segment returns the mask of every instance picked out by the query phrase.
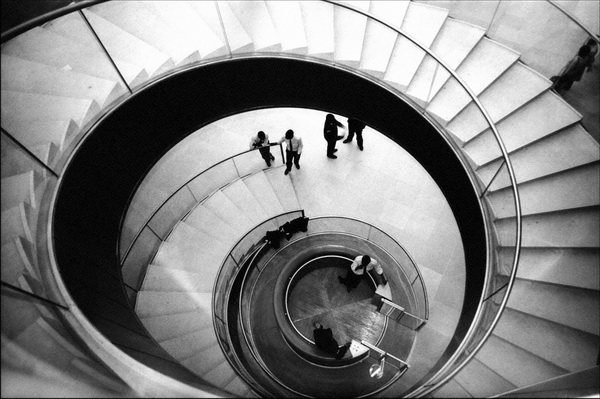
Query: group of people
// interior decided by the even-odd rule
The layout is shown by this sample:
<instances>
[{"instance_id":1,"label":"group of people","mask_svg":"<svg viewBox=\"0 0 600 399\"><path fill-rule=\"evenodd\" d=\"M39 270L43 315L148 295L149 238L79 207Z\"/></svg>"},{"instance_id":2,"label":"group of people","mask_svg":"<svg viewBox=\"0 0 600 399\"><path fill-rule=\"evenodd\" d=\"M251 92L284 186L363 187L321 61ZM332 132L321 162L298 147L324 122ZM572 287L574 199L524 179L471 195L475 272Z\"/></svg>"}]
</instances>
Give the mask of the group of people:
<instances>
[{"instance_id":1,"label":"group of people","mask_svg":"<svg viewBox=\"0 0 600 399\"><path fill-rule=\"evenodd\" d=\"M598 50L598 43L593 39L588 39L585 45L580 47L576 56L568 62L558 75L552 77L553 83L553 88L558 92L568 91L574 82L580 81L586 69L590 72Z\"/></svg>"},{"instance_id":2,"label":"group of people","mask_svg":"<svg viewBox=\"0 0 600 399\"><path fill-rule=\"evenodd\" d=\"M299 163L303 148L302 138L295 136L293 130L289 128L285 134L278 142L280 144L286 142L286 164L285 175L289 174L293 165L300 170L300 163ZM324 126L324 137L327 143L327 158L336 159L336 142L346 136L338 134L338 127L344 127L344 125L335 118L333 114L327 114ZM260 131L250 139L250 149L259 149L261 156L269 167L274 159L274 157L270 152L270 143L268 135L264 131ZM350 143L356 133L358 147L362 152L364 148L362 132L366 124L354 118L348 118L348 135L342 143Z\"/></svg>"}]
</instances>

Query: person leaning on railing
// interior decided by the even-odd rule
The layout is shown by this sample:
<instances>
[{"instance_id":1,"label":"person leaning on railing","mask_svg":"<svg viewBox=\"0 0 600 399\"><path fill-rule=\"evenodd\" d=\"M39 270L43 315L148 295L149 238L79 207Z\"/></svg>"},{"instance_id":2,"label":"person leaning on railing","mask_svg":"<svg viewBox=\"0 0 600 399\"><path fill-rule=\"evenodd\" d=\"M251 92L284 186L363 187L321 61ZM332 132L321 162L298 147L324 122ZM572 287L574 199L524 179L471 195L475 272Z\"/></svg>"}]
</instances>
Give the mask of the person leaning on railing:
<instances>
[{"instance_id":1,"label":"person leaning on railing","mask_svg":"<svg viewBox=\"0 0 600 399\"><path fill-rule=\"evenodd\" d=\"M269 140L268 135L263 132L264 131L259 131L256 136L252 136L250 143L250 150L258 148L260 153L262 157L265 161L268 167L270 167L272 162L275 158L270 152Z\"/></svg>"}]
</instances>

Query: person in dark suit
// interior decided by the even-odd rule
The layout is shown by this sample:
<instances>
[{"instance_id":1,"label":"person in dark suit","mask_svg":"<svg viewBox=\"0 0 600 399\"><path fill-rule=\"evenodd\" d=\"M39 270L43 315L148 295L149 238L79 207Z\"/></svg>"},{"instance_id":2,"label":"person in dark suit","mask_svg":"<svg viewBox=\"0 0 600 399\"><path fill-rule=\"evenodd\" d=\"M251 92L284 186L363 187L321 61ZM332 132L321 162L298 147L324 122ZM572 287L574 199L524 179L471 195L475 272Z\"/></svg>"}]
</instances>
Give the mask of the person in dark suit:
<instances>
[{"instance_id":1,"label":"person in dark suit","mask_svg":"<svg viewBox=\"0 0 600 399\"><path fill-rule=\"evenodd\" d=\"M316 346L325 352L331 355L336 359L341 359L345 355L349 348L351 344L350 342L340 347L334 337L331 328L326 329L319 323L315 323L315 329L313 330L313 334Z\"/></svg>"},{"instance_id":2,"label":"person in dark suit","mask_svg":"<svg viewBox=\"0 0 600 399\"><path fill-rule=\"evenodd\" d=\"M347 138L342 143L348 143L352 141L355 133L357 138L357 143L360 150L363 151L363 138L362 134L364 127L365 129L366 124L356 119L352 118L348 118L348 134Z\"/></svg>"},{"instance_id":3,"label":"person in dark suit","mask_svg":"<svg viewBox=\"0 0 600 399\"><path fill-rule=\"evenodd\" d=\"M345 137L342 135L338 136L338 127L345 127L342 123L336 120L333 114L327 114L326 119L324 125L324 137L327 142L327 157L334 159L338 158L334 154L337 150L335 148L336 142Z\"/></svg>"}]
</instances>

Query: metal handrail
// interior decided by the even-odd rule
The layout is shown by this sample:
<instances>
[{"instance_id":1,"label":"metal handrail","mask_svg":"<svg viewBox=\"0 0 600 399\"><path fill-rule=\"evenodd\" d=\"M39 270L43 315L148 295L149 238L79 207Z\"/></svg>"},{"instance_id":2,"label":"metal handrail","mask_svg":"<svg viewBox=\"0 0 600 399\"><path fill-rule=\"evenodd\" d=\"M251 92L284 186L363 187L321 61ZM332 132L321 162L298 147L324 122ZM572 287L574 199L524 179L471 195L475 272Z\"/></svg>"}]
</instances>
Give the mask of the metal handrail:
<instances>
[{"instance_id":1,"label":"metal handrail","mask_svg":"<svg viewBox=\"0 0 600 399\"><path fill-rule=\"evenodd\" d=\"M598 43L600 43L600 35L594 32L590 29L577 18L568 11L554 1L550 0L545 0L560 11L568 18L571 20L581 28L592 38Z\"/></svg>"},{"instance_id":2,"label":"metal handrail","mask_svg":"<svg viewBox=\"0 0 600 399\"><path fill-rule=\"evenodd\" d=\"M384 231L370 223L356 218L344 216L334 215L328 215L324 216L318 216L310 219L312 220L337 218L335 219L344 219L349 220L360 223L375 229L386 236L395 243L397 247L401 248L411 262L415 269L422 286L424 295L425 303L425 320L428 320L429 316L429 304L426 286L423 278L419 268L417 264L411 256L409 252L405 250L403 246L394 238ZM396 259L384 248L380 248L385 252L393 259ZM367 240L379 246L376 242L371 240L368 237ZM412 288L412 282L411 285Z\"/></svg>"},{"instance_id":3,"label":"metal handrail","mask_svg":"<svg viewBox=\"0 0 600 399\"><path fill-rule=\"evenodd\" d=\"M385 21L351 5L331 0L322 0L328 3L358 13L383 25L409 40L432 58L448 72L460 85L471 98L473 102L480 110L495 137L504 158L511 183L514 199L516 226L515 252L513 260L513 264L506 293L500 305L497 313L491 325L475 348L459 365L441 380L426 388L427 382L410 395L426 395L444 384L461 370L475 355L485 342L498 322L508 300L517 273L522 237L522 221L520 199L517 184L516 176L505 145L491 117L477 96L461 77L450 66L423 44L402 30ZM458 348L446 363L429 381L433 381L443 375L465 348L468 340L474 333L477 328L477 324L472 324ZM483 310L484 302L481 300L473 320L477 320ZM489 284L489 279L485 279L482 295L487 291Z\"/></svg>"},{"instance_id":4,"label":"metal handrail","mask_svg":"<svg viewBox=\"0 0 600 399\"><path fill-rule=\"evenodd\" d=\"M255 148L238 153L224 159L203 170L189 179L170 194L150 215L135 235L124 254L122 259L119 264L123 265L137 240L146 226L148 226L151 221L167 202L194 180L213 168L218 166L237 157L241 156L250 152L259 150L259 148ZM282 143L270 143L269 146L278 146L282 148ZM125 211L124 215L128 214Z\"/></svg>"}]
</instances>

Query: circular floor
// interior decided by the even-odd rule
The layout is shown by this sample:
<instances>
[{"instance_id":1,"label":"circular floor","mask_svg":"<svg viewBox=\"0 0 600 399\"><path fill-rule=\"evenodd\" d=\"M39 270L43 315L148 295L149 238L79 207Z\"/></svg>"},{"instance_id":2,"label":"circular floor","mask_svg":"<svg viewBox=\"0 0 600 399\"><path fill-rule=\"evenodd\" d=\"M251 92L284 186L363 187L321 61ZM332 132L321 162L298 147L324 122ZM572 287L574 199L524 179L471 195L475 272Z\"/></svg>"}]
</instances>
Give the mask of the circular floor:
<instances>
[{"instance_id":1,"label":"circular floor","mask_svg":"<svg viewBox=\"0 0 600 399\"><path fill-rule=\"evenodd\" d=\"M313 342L313 335L314 323L318 322L326 328L331 328L335 338L341 346L353 339L359 341L364 340L370 342L377 343L385 331L386 323L385 317L377 311L373 298L375 291L374 284L365 276L358 287L348 292L345 286L339 282L338 276L345 277L347 272L350 268L351 260L337 256L328 256L315 259L306 265L311 270L292 283L287 300L289 316L298 332L306 339Z\"/></svg>"}]
</instances>

